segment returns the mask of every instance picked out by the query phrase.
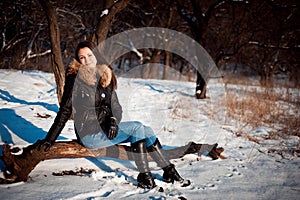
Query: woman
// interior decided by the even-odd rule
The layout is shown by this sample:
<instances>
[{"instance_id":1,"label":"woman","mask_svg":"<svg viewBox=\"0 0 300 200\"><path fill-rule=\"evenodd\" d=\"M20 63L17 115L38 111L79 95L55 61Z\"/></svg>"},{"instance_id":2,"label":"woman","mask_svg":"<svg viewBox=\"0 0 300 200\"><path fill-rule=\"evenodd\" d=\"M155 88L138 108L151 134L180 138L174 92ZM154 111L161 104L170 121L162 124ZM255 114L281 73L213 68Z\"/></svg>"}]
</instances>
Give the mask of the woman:
<instances>
[{"instance_id":1,"label":"woman","mask_svg":"<svg viewBox=\"0 0 300 200\"><path fill-rule=\"evenodd\" d=\"M163 180L169 183L176 181L180 182L184 186L190 185L190 181L183 179L178 173L167 157L152 129L136 121L125 122L121 122L122 113L122 109L115 91L117 87L117 80L111 68L103 64L97 66L97 59L94 52L96 46L92 42L85 41L78 44L75 53L75 60L69 67L67 71L63 96L60 105L59 111L45 139L38 142L38 149L44 148L45 151L48 151L61 132L73 112L74 116L75 133L79 141L87 148L102 148L117 144L129 142L134 153L135 163L140 173L137 178L138 187L153 189L156 185L149 168L146 152L148 152L164 171Z\"/></svg>"}]
</instances>

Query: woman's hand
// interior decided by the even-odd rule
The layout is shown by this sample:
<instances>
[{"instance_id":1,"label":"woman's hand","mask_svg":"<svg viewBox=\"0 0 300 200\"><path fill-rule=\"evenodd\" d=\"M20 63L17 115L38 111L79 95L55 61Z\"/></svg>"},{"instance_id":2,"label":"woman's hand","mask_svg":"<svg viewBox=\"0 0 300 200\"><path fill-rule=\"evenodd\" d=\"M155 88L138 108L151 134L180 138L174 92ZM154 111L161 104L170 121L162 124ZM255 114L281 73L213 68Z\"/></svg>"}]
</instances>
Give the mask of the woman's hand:
<instances>
[{"instance_id":1,"label":"woman's hand","mask_svg":"<svg viewBox=\"0 0 300 200\"><path fill-rule=\"evenodd\" d=\"M118 125L116 119L117 118L111 117L110 124L110 128L108 132L108 135L107 136L110 140L115 138L117 136L118 132Z\"/></svg>"}]
</instances>

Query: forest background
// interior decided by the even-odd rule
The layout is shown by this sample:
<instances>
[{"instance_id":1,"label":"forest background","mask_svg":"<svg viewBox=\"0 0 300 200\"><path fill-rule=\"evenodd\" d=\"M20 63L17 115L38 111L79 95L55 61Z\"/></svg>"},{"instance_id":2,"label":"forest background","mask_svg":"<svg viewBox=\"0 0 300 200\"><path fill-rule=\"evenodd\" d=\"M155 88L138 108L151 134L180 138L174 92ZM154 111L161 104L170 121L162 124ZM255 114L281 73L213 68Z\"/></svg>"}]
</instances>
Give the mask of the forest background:
<instances>
[{"instance_id":1,"label":"forest background","mask_svg":"<svg viewBox=\"0 0 300 200\"><path fill-rule=\"evenodd\" d=\"M66 68L74 54L74 50L79 41L86 40L93 40L98 43L105 38L130 29L144 27L162 27L178 31L191 37L201 44L211 56L220 70L227 70L227 81L233 76L260 76L260 83L264 86L275 86L277 79L283 79L284 84L292 87L299 86L299 65L300 35L299 26L300 3L295 0L284 1L280 0L219 0L215 1L201 0L177 1L169 0L121 0L117 1L107 0L92 0L88 1L70 0L47 1L41 0L4 0L0 2L1 11L0 18L1 22L0 27L0 68L27 70L32 69L53 72L51 57L54 53L50 46L57 45L60 49L63 67ZM196 71L191 65L177 55L160 50L140 50L146 59L142 62L163 63L188 76L190 81L194 81ZM136 52L131 52L115 61L115 72L129 70L141 62ZM55 36L57 43L52 45L50 35L54 33L51 29L52 23L57 23L54 32L60 34ZM48 23L52 10L54 14ZM187 49L190 47L181 47Z\"/></svg>"}]
</instances>

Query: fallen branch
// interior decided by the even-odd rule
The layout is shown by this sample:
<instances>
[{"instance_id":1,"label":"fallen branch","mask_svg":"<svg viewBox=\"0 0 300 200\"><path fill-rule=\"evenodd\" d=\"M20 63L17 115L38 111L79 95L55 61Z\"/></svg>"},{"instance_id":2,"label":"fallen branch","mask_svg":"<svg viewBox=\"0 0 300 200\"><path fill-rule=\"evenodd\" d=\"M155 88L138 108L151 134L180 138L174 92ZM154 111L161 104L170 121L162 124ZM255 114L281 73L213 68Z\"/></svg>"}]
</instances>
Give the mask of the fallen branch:
<instances>
[{"instance_id":1,"label":"fallen branch","mask_svg":"<svg viewBox=\"0 0 300 200\"><path fill-rule=\"evenodd\" d=\"M4 162L6 168L5 179L1 179L1 183L12 183L22 181L27 181L28 177L30 173L36 166L40 162L44 160L64 158L95 158L104 156L108 157L117 158L123 160L133 160L133 154L130 147L123 145L119 145L111 146L106 148L94 149L88 149L81 145L75 141L68 141L64 142L56 142L47 153L42 150L38 151L35 144L30 145L22 149L11 148L11 146L6 144L2 146L3 155L2 158ZM217 144L212 145L206 144L198 144L191 142L184 146L173 148L175 149L165 150L170 159L178 158L182 157L187 154L196 153L200 155L205 152L209 152L209 154L213 159L224 158L221 154L224 150L223 148L217 148ZM148 160L151 161L152 159L148 153ZM23 153L16 155L18 151Z\"/></svg>"}]
</instances>

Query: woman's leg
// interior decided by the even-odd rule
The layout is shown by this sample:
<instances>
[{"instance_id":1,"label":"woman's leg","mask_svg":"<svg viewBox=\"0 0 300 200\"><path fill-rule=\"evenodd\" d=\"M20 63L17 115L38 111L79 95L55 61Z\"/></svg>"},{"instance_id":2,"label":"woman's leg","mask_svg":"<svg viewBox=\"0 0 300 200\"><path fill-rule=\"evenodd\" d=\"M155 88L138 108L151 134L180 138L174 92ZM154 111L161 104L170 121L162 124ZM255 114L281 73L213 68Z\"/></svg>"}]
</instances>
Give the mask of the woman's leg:
<instances>
[{"instance_id":1,"label":"woman's leg","mask_svg":"<svg viewBox=\"0 0 300 200\"><path fill-rule=\"evenodd\" d=\"M165 151L166 150L163 150L161 145L158 139L156 139L156 141L152 145L147 148L147 150L150 155L154 160L157 164L158 166L162 168L164 172L163 177L163 181L164 181L168 183L174 183L174 181L176 181L180 182L183 187L190 185L190 181L188 180L184 180L179 174L175 168L176 167L172 164L171 164Z\"/></svg>"},{"instance_id":2,"label":"woman's leg","mask_svg":"<svg viewBox=\"0 0 300 200\"><path fill-rule=\"evenodd\" d=\"M138 185L139 187L151 189L155 187L156 185L151 173L148 162L147 157L147 146L149 146L153 144L156 139L156 137L154 134L153 130L149 127L145 126L141 123L136 121L131 121L129 122L123 122L119 124L119 131L123 134L128 134L129 138L125 141L131 143L131 145L135 161L138 171L140 172L137 178Z\"/></svg>"},{"instance_id":3,"label":"woman's leg","mask_svg":"<svg viewBox=\"0 0 300 200\"><path fill-rule=\"evenodd\" d=\"M111 140L107 138L106 134L104 132L100 132L98 133L90 134L85 136L82 138L80 138L81 143L86 147L89 148L103 148L108 147L113 145L122 143L127 140L129 136L120 132L118 134L115 138Z\"/></svg>"},{"instance_id":4,"label":"woman's leg","mask_svg":"<svg viewBox=\"0 0 300 200\"><path fill-rule=\"evenodd\" d=\"M146 144L144 139L134 143L131 145L135 160L136 165L139 172L140 172L137 178L138 186L142 188L153 189L156 185L149 168L147 157Z\"/></svg>"},{"instance_id":5,"label":"woman's leg","mask_svg":"<svg viewBox=\"0 0 300 200\"><path fill-rule=\"evenodd\" d=\"M140 122L136 121L130 121L126 122L121 122L119 125L119 134L126 135L128 139L127 138L126 142L130 142L131 144L141 140L145 140L146 146L147 147L151 146L155 141L157 139L152 128L149 127L144 125Z\"/></svg>"},{"instance_id":6,"label":"woman's leg","mask_svg":"<svg viewBox=\"0 0 300 200\"><path fill-rule=\"evenodd\" d=\"M147 147L151 145L155 142L156 138L156 137L153 131L150 127L145 126L140 122L134 121L130 121L128 122L121 122L119 125L119 130L117 136L113 139L111 140L107 138L106 134L102 132L90 134L85 136L82 138L80 138L81 143L86 147L89 148L102 148L122 143L130 142L131 144L142 140L145 140L146 144L146 148Z\"/></svg>"},{"instance_id":7,"label":"woman's leg","mask_svg":"<svg viewBox=\"0 0 300 200\"><path fill-rule=\"evenodd\" d=\"M143 161L147 163L143 164L139 160L144 153L141 155L136 154L135 149L136 144L139 145L138 140L142 141L145 145L149 154L151 155L158 165L160 167L164 170L163 180L168 183L176 181L180 182L182 186L186 186L190 185L190 180L184 180L179 174L175 168L176 167L172 164L170 162L167 155L163 149L159 141L156 137L151 127L146 126L139 122L125 122L120 124L121 130L131 135L128 139L131 143L136 156L136 163L139 170L141 172L138 177L138 183L141 185L146 185L150 182L155 184L152 178L149 174L150 172L148 166L147 156L143 157ZM151 185L146 188L151 188L155 186ZM143 171L149 172L146 175Z\"/></svg>"}]
</instances>

